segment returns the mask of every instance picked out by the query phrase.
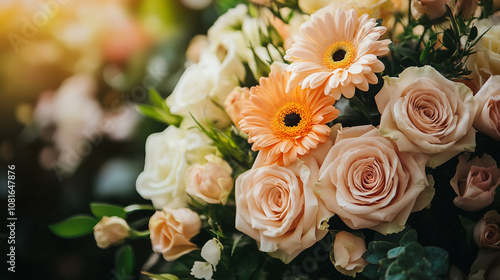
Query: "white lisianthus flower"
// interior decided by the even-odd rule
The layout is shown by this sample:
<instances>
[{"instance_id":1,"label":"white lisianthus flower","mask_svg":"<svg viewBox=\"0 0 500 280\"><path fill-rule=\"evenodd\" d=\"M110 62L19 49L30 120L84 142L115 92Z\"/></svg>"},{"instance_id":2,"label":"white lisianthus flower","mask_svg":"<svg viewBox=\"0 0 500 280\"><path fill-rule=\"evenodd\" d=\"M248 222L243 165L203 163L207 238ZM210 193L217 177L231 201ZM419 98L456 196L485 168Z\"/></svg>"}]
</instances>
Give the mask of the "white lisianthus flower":
<instances>
[{"instance_id":1,"label":"white lisianthus flower","mask_svg":"<svg viewBox=\"0 0 500 280\"><path fill-rule=\"evenodd\" d=\"M213 272L211 264L207 262L195 261L192 270L191 268L191 273L195 278L200 279L210 280L213 275Z\"/></svg>"},{"instance_id":2,"label":"white lisianthus flower","mask_svg":"<svg viewBox=\"0 0 500 280\"><path fill-rule=\"evenodd\" d=\"M189 166L195 163L204 163L206 155L214 153L216 148L210 145L211 141L209 138L197 129L184 129L173 126L169 126L165 131L158 133L151 134L146 141L146 154L144 171L138 177L136 184L137 191L143 198L152 200L153 205L157 208L169 207L174 209L187 206L188 197L185 190L185 173Z\"/></svg>"},{"instance_id":3,"label":"white lisianthus flower","mask_svg":"<svg viewBox=\"0 0 500 280\"><path fill-rule=\"evenodd\" d=\"M173 114L181 115L185 118L190 119L191 115L199 122L203 124L209 122L220 128L227 127L230 123L230 119L222 108L225 99L234 88L239 85L239 81L244 79L245 69L236 53L237 45L228 43L227 45L211 45L209 49L205 50L201 55L199 63L189 66L184 73L172 93L166 100L167 104ZM217 48L223 48L222 51Z\"/></svg>"},{"instance_id":4,"label":"white lisianthus flower","mask_svg":"<svg viewBox=\"0 0 500 280\"><path fill-rule=\"evenodd\" d=\"M216 267L220 259L222 246L219 241L215 237L206 242L201 251L201 256L208 262L195 261L193 267L191 271L191 275L192 275L196 278L209 280L212 276L214 271L216 271Z\"/></svg>"}]
</instances>

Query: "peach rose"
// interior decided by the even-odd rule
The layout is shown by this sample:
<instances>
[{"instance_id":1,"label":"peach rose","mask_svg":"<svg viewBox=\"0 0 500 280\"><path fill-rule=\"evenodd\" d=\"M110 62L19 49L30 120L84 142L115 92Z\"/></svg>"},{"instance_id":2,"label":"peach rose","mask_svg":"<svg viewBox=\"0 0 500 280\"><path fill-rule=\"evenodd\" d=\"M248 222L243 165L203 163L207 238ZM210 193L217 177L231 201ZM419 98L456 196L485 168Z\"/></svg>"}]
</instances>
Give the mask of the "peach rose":
<instances>
[{"instance_id":1,"label":"peach rose","mask_svg":"<svg viewBox=\"0 0 500 280\"><path fill-rule=\"evenodd\" d=\"M483 217L476 225L474 229L474 240L476 244L480 247L487 247L495 249L500 249L500 215L496 211L492 210L486 213Z\"/></svg>"},{"instance_id":2,"label":"peach rose","mask_svg":"<svg viewBox=\"0 0 500 280\"><path fill-rule=\"evenodd\" d=\"M256 166L242 174L236 179L236 229L246 234L256 240L260 251L267 252L273 257L281 259L284 263L288 263L301 252L323 238L328 233L326 221L334 214L327 210L324 204L316 195L313 190L314 185L318 178L318 166L315 159L311 157L305 157L286 168L278 165L264 166Z\"/></svg>"},{"instance_id":3,"label":"peach rose","mask_svg":"<svg viewBox=\"0 0 500 280\"><path fill-rule=\"evenodd\" d=\"M94 236L98 247L103 249L107 248L111 245L117 245L123 242L123 240L129 236L130 227L124 219L115 216L109 217L104 216L94 227Z\"/></svg>"},{"instance_id":4,"label":"peach rose","mask_svg":"<svg viewBox=\"0 0 500 280\"><path fill-rule=\"evenodd\" d=\"M211 204L225 204L229 195L232 190L234 181L231 176L232 170L228 163L221 158L211 154L205 157L208 162L204 165L196 164L190 166L186 172L186 192L194 198L198 202L202 204L210 203Z\"/></svg>"},{"instance_id":5,"label":"peach rose","mask_svg":"<svg viewBox=\"0 0 500 280\"><path fill-rule=\"evenodd\" d=\"M199 233L201 226L201 221L197 214L188 208L173 209L163 208L163 211L158 211L150 218L149 225L150 235L153 251L162 254L165 260L172 261L196 249L198 247L189 241L193 237Z\"/></svg>"},{"instance_id":6,"label":"peach rose","mask_svg":"<svg viewBox=\"0 0 500 280\"><path fill-rule=\"evenodd\" d=\"M235 126L239 128L239 122L242 118L241 112L243 109L243 105L244 101L250 99L250 92L249 88L245 87L241 88L242 87L235 87L232 91L227 97L224 102L224 108L226 112Z\"/></svg>"},{"instance_id":7,"label":"peach rose","mask_svg":"<svg viewBox=\"0 0 500 280\"><path fill-rule=\"evenodd\" d=\"M454 204L458 207L467 211L477 211L486 207L493 202L496 188L500 182L500 169L497 167L496 162L489 154L484 154L482 158L474 157L471 161L467 161L469 157L469 154L464 154L459 157L459 163L456 170L455 176L451 179L450 183L458 197L454 198Z\"/></svg>"},{"instance_id":8,"label":"peach rose","mask_svg":"<svg viewBox=\"0 0 500 280\"><path fill-rule=\"evenodd\" d=\"M470 89L462 83L455 83L443 77L440 73L430 66L425 66L421 68L411 67L406 69L396 78L384 77L385 82L383 87L375 98L378 109L381 114L380 133L384 136L392 138L396 143L401 152L419 152L429 155L427 166L434 168L440 165L459 153L465 151L475 151L475 131L472 126L477 104Z\"/></svg>"},{"instance_id":9,"label":"peach rose","mask_svg":"<svg viewBox=\"0 0 500 280\"><path fill-rule=\"evenodd\" d=\"M369 125L348 128L339 131L335 143L326 157L320 169L320 179L315 188L328 209L338 215L350 228L355 229L369 228L384 234L396 233L402 230L410 213L421 210L429 204L434 194L432 177L427 178L425 172L425 164L428 156L418 153L400 152L392 140L381 136L377 128Z\"/></svg>"},{"instance_id":10,"label":"peach rose","mask_svg":"<svg viewBox=\"0 0 500 280\"><path fill-rule=\"evenodd\" d=\"M411 0L411 10L412 16L416 19L418 19L425 15L432 20L440 18L446 14L446 10L445 5L450 5L450 0Z\"/></svg>"},{"instance_id":11,"label":"peach rose","mask_svg":"<svg viewBox=\"0 0 500 280\"><path fill-rule=\"evenodd\" d=\"M348 276L355 277L356 273L361 272L367 264L366 260L362 258L362 256L366 250L366 245L363 239L345 231L341 231L335 235L335 238L333 246L334 260L333 264L338 271Z\"/></svg>"},{"instance_id":12,"label":"peach rose","mask_svg":"<svg viewBox=\"0 0 500 280\"><path fill-rule=\"evenodd\" d=\"M491 76L478 92L475 96L475 98L478 102L478 109L475 116L474 123L474 127L478 130L485 133L495 140L500 140L500 74L495 76Z\"/></svg>"}]
</instances>

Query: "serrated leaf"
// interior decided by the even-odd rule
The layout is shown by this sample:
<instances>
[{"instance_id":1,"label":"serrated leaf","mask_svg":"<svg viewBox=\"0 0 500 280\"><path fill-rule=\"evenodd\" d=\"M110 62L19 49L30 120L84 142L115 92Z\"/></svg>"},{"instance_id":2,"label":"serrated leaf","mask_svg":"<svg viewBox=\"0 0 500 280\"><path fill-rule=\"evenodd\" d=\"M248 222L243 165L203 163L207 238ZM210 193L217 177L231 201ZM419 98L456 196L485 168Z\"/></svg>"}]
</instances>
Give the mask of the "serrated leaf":
<instances>
[{"instance_id":1,"label":"serrated leaf","mask_svg":"<svg viewBox=\"0 0 500 280\"><path fill-rule=\"evenodd\" d=\"M91 203L90 206L91 211L97 219L102 219L102 217L107 216L107 217L116 216L125 219L126 217L126 213L123 207L118 206L110 204L100 203Z\"/></svg>"},{"instance_id":2,"label":"serrated leaf","mask_svg":"<svg viewBox=\"0 0 500 280\"><path fill-rule=\"evenodd\" d=\"M167 274L154 274L146 272L141 272L142 274L147 275L150 279L155 280L178 280L180 279L176 276L175 275L166 273Z\"/></svg>"},{"instance_id":3,"label":"serrated leaf","mask_svg":"<svg viewBox=\"0 0 500 280\"><path fill-rule=\"evenodd\" d=\"M406 233L405 233L399 242L399 243L401 246L405 246L409 243L412 242L416 242L418 239L418 235L416 231L417 230L411 230Z\"/></svg>"},{"instance_id":4,"label":"serrated leaf","mask_svg":"<svg viewBox=\"0 0 500 280\"><path fill-rule=\"evenodd\" d=\"M89 215L77 215L64 220L60 222L55 224L49 225L49 229L55 234L61 237L66 238L73 238L80 237L93 232L93 228L99 221L93 217Z\"/></svg>"},{"instance_id":5,"label":"serrated leaf","mask_svg":"<svg viewBox=\"0 0 500 280\"><path fill-rule=\"evenodd\" d=\"M123 280L128 279L132 275L134 268L134 253L132 247L129 245L124 245L117 250L115 254L115 268L118 272L119 276L123 277ZM122 279L118 279L116 280L120 280Z\"/></svg>"}]
</instances>

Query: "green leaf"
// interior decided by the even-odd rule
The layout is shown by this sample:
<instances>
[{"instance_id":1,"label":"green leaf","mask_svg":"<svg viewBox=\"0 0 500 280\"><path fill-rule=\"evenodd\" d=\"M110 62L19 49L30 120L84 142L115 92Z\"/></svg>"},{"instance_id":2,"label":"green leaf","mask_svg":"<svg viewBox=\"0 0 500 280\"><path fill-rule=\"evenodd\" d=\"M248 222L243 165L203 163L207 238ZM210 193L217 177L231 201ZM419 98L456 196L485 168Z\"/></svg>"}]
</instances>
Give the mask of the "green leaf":
<instances>
[{"instance_id":1,"label":"green leaf","mask_svg":"<svg viewBox=\"0 0 500 280\"><path fill-rule=\"evenodd\" d=\"M391 249L397 247L395 244L389 242L383 241L373 241L373 248L375 253L384 253L384 254Z\"/></svg>"},{"instance_id":2,"label":"green leaf","mask_svg":"<svg viewBox=\"0 0 500 280\"><path fill-rule=\"evenodd\" d=\"M430 53L433 48L433 44L429 41L426 45L421 54L419 59L422 64L425 64L429 57Z\"/></svg>"},{"instance_id":3,"label":"green leaf","mask_svg":"<svg viewBox=\"0 0 500 280\"><path fill-rule=\"evenodd\" d=\"M180 279L176 276L172 274L154 274L146 272L141 272L142 274L147 275L150 279L155 280L178 280Z\"/></svg>"},{"instance_id":4,"label":"green leaf","mask_svg":"<svg viewBox=\"0 0 500 280\"><path fill-rule=\"evenodd\" d=\"M126 217L126 212L122 207L114 205L102 203L91 203L90 205L91 211L97 219L102 219L103 216L111 217L112 216L116 216L125 219Z\"/></svg>"},{"instance_id":5,"label":"green leaf","mask_svg":"<svg viewBox=\"0 0 500 280\"><path fill-rule=\"evenodd\" d=\"M454 34L453 30L449 29L446 29L443 35L443 45L448 49L454 51L456 48L455 40L454 38Z\"/></svg>"},{"instance_id":6,"label":"green leaf","mask_svg":"<svg viewBox=\"0 0 500 280\"><path fill-rule=\"evenodd\" d=\"M392 249L387 252L387 257L390 259L397 258L400 254L404 253L405 248L403 247L397 247Z\"/></svg>"},{"instance_id":7,"label":"green leaf","mask_svg":"<svg viewBox=\"0 0 500 280\"><path fill-rule=\"evenodd\" d=\"M449 266L449 256L448 252L441 248L429 246L425 248L425 255L427 260L428 260L432 267L432 272L436 275L443 275L447 273Z\"/></svg>"},{"instance_id":8,"label":"green leaf","mask_svg":"<svg viewBox=\"0 0 500 280\"><path fill-rule=\"evenodd\" d=\"M473 240L473 235L476 222L472 220L459 215L460 216L458 216L461 223L465 230L465 232L466 238L468 243L471 243Z\"/></svg>"},{"instance_id":9,"label":"green leaf","mask_svg":"<svg viewBox=\"0 0 500 280\"><path fill-rule=\"evenodd\" d=\"M470 42L476 39L478 35L478 30L476 26L473 26L470 30L468 38L469 43Z\"/></svg>"},{"instance_id":10,"label":"green leaf","mask_svg":"<svg viewBox=\"0 0 500 280\"><path fill-rule=\"evenodd\" d=\"M370 263L366 265L362 271L362 274L366 277L372 279L374 279L382 275L381 271L379 270L379 266Z\"/></svg>"},{"instance_id":11,"label":"green leaf","mask_svg":"<svg viewBox=\"0 0 500 280\"><path fill-rule=\"evenodd\" d=\"M118 272L119 276L123 277L123 280L128 279L132 275L134 268L134 253L132 247L129 245L124 245L117 250L115 254L115 268ZM120 280L122 279L117 279Z\"/></svg>"},{"instance_id":12,"label":"green leaf","mask_svg":"<svg viewBox=\"0 0 500 280\"><path fill-rule=\"evenodd\" d=\"M161 96L156 89L152 88L150 88L149 91L149 99L153 105L157 107L166 111L169 110L168 105L167 107L166 102Z\"/></svg>"},{"instance_id":13,"label":"green leaf","mask_svg":"<svg viewBox=\"0 0 500 280\"><path fill-rule=\"evenodd\" d=\"M405 234L401 239L399 243L401 246L405 246L409 243L411 242L415 242L418 240L418 236L416 230L411 230L406 233Z\"/></svg>"},{"instance_id":14,"label":"green leaf","mask_svg":"<svg viewBox=\"0 0 500 280\"><path fill-rule=\"evenodd\" d=\"M411 242L405 245L405 254L410 256L414 258L420 258L424 256L425 251L424 249L419 243L415 242Z\"/></svg>"},{"instance_id":15,"label":"green leaf","mask_svg":"<svg viewBox=\"0 0 500 280\"><path fill-rule=\"evenodd\" d=\"M66 238L74 238L83 236L92 232L94 227L98 222L98 220L88 215L77 215L64 220L60 222L55 224L49 225L49 229L55 234L61 237Z\"/></svg>"}]
</instances>

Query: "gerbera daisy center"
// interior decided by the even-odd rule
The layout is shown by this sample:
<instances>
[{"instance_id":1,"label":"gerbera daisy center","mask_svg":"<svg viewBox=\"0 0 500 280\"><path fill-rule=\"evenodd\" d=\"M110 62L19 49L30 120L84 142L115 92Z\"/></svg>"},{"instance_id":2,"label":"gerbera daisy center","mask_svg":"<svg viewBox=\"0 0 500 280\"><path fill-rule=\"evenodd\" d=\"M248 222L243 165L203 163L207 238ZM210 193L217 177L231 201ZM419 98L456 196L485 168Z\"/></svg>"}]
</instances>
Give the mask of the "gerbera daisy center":
<instances>
[{"instance_id":1,"label":"gerbera daisy center","mask_svg":"<svg viewBox=\"0 0 500 280\"><path fill-rule=\"evenodd\" d=\"M271 127L274 133L278 138L283 139L297 138L305 136L309 133L312 127L312 114L309 108L306 106L297 102L291 102L284 104L281 108L277 110L271 122Z\"/></svg>"},{"instance_id":2,"label":"gerbera daisy center","mask_svg":"<svg viewBox=\"0 0 500 280\"><path fill-rule=\"evenodd\" d=\"M329 47L325 51L323 55L323 62L325 66L331 70L341 68L345 68L351 65L354 61L356 57L356 47L352 42L348 41L339 41L334 43Z\"/></svg>"}]
</instances>

